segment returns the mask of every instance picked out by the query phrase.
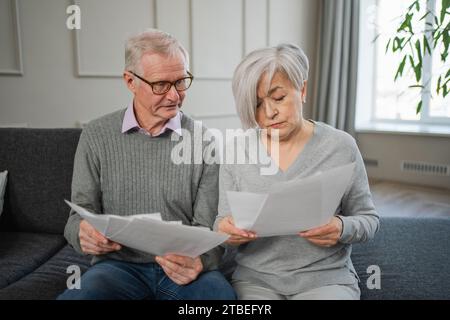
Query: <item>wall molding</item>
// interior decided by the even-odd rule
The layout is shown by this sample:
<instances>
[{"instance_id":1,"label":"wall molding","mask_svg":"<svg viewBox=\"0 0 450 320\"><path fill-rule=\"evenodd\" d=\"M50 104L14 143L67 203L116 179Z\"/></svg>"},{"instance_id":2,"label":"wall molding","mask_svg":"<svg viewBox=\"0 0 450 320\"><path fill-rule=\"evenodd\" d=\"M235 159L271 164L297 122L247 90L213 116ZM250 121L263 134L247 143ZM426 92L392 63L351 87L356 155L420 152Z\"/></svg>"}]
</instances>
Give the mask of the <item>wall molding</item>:
<instances>
[{"instance_id":1,"label":"wall molding","mask_svg":"<svg viewBox=\"0 0 450 320\"><path fill-rule=\"evenodd\" d=\"M193 28L193 0L189 0L189 28L190 54L191 58L190 60L191 70L194 75L194 71L195 71L193 62L194 58L193 37L194 39ZM246 21L245 13L246 15L245 4L246 0L241 0L241 19L242 23L241 34L242 47L241 54L241 59L245 58L246 46L246 37L245 33L246 29L245 25ZM201 80L222 81L231 81L233 77L218 77L204 76L200 75L195 77L196 80Z\"/></svg>"},{"instance_id":2,"label":"wall molding","mask_svg":"<svg viewBox=\"0 0 450 320\"><path fill-rule=\"evenodd\" d=\"M112 72L95 72L84 70L81 64L81 56L80 33L81 30L73 30L73 36L75 56L75 72L77 77L98 78L122 78L122 73ZM233 77L217 77L201 75L196 75L196 68L194 56L195 55L194 42L193 20L194 18L193 8L195 0L188 0L188 17L189 29L188 33L190 54L190 70L195 76L195 80L218 81L231 81ZM241 0L241 23L242 21L241 36L242 45L241 60L245 57L247 45L246 32L246 0ZM266 0L266 45L269 45L270 37L269 33L270 15L269 8L270 4L270 0ZM153 23L152 28L158 28L157 0L153 0ZM78 0L71 0L71 3L75 5L79 5Z\"/></svg>"},{"instance_id":3,"label":"wall molding","mask_svg":"<svg viewBox=\"0 0 450 320\"><path fill-rule=\"evenodd\" d=\"M16 69L12 68L13 69L0 69L0 75L17 75L22 76L24 75L23 66L23 57L21 37L20 20L19 11L18 0L10 0L11 8L11 12L13 23L14 35L15 43L16 61L18 65Z\"/></svg>"},{"instance_id":4,"label":"wall molding","mask_svg":"<svg viewBox=\"0 0 450 320\"><path fill-rule=\"evenodd\" d=\"M226 113L222 114L206 114L202 115L198 114L191 114L191 116L195 119L213 119L220 118L218 119L229 118L238 118L238 117L237 113Z\"/></svg>"},{"instance_id":5,"label":"wall molding","mask_svg":"<svg viewBox=\"0 0 450 320\"><path fill-rule=\"evenodd\" d=\"M270 44L270 0L266 0L266 46L269 46Z\"/></svg>"},{"instance_id":6,"label":"wall molding","mask_svg":"<svg viewBox=\"0 0 450 320\"><path fill-rule=\"evenodd\" d=\"M75 72L77 77L96 78L122 78L123 75L122 72L118 73L119 72L94 72L82 70L81 61L81 56L80 33L79 35L80 30L75 29L73 33L75 35L73 36L75 55L74 53L75 59ZM157 28L157 0L152 0L153 8L153 24L149 28ZM79 5L78 0L71 0L72 5Z\"/></svg>"}]
</instances>

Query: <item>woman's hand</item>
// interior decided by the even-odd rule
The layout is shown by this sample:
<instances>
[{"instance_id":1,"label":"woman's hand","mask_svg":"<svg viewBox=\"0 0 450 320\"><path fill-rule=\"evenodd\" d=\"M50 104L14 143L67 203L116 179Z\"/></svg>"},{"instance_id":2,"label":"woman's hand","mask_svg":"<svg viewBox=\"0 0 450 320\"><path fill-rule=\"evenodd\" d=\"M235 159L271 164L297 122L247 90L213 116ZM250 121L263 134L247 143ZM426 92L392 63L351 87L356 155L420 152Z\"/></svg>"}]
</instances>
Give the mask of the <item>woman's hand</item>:
<instances>
[{"instance_id":1,"label":"woman's hand","mask_svg":"<svg viewBox=\"0 0 450 320\"><path fill-rule=\"evenodd\" d=\"M326 247L330 247L338 243L343 229L342 220L337 217L333 217L329 223L325 225L302 232L299 233L299 235L312 243L317 245Z\"/></svg>"},{"instance_id":2,"label":"woman's hand","mask_svg":"<svg viewBox=\"0 0 450 320\"><path fill-rule=\"evenodd\" d=\"M230 238L225 242L232 245L238 245L252 241L256 239L257 237L255 233L250 231L240 229L234 226L234 222L232 216L227 216L219 222L218 229L219 233L224 233L230 235Z\"/></svg>"}]
</instances>

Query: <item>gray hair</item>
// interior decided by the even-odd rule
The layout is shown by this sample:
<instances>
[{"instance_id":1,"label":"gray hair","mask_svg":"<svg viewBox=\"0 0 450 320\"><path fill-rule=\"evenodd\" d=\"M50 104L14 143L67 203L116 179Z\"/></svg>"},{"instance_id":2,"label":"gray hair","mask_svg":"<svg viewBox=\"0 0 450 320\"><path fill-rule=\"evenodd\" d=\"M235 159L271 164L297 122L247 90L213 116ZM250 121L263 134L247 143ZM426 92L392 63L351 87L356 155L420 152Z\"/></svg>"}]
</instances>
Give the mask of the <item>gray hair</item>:
<instances>
[{"instance_id":1,"label":"gray hair","mask_svg":"<svg viewBox=\"0 0 450 320\"><path fill-rule=\"evenodd\" d=\"M189 65L189 55L187 51L178 40L168 33L155 29L147 29L146 31L139 33L128 38L125 45L125 70L129 71L140 72L141 65L140 65L142 56L146 53L149 52L171 56L174 56L181 52L185 59L188 67Z\"/></svg>"},{"instance_id":2,"label":"gray hair","mask_svg":"<svg viewBox=\"0 0 450 320\"><path fill-rule=\"evenodd\" d=\"M253 128L257 127L256 117L257 91L258 85L263 75L267 73L268 87L276 72L283 72L296 90L302 90L305 81L308 79L309 66L309 62L307 57L301 48L293 44L281 44L277 46L264 48L256 50L248 54L238 66L235 70L232 83L232 87L236 105L236 109L244 129ZM266 88L267 92L270 88Z\"/></svg>"}]
</instances>

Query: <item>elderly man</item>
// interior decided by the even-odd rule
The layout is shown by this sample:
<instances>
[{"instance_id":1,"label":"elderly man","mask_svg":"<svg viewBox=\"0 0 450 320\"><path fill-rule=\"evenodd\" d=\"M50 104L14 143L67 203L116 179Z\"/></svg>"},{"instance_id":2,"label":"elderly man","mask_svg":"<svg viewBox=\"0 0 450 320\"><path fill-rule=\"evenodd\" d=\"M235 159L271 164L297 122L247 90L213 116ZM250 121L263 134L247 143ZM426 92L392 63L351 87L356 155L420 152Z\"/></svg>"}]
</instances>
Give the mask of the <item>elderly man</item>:
<instances>
[{"instance_id":1,"label":"elderly man","mask_svg":"<svg viewBox=\"0 0 450 320\"><path fill-rule=\"evenodd\" d=\"M188 70L189 59L187 52L179 42L169 34L156 30L150 30L129 38L126 45L126 63L123 77L128 88L134 94L134 99L126 109L112 113L90 122L82 132L75 157L71 201L96 212L124 215L157 212L161 213L163 220L182 220L183 224L211 227L216 214L218 198L218 165L206 160L200 164L175 164L171 159L171 150L177 143L171 139L171 133L182 137L183 131L190 132L194 131L194 121L179 110L193 79ZM93 255L92 266L81 278L81 289L66 290L58 299L235 299L235 292L220 272L214 271L220 258L220 249L216 248L195 259L179 255L155 256L123 246L106 238L76 213L71 212L65 230L65 238L79 253ZM202 145L204 152L207 145Z\"/></svg>"}]
</instances>

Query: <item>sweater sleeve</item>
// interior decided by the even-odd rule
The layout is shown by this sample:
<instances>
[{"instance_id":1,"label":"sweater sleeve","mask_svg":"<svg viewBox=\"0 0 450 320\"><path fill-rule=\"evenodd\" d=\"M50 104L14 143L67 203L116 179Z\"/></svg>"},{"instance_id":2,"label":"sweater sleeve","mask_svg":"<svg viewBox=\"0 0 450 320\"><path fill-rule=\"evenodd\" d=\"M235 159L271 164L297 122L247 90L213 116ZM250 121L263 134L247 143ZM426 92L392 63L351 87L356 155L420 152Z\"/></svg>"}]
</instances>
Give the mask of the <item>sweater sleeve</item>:
<instances>
[{"instance_id":1,"label":"sweater sleeve","mask_svg":"<svg viewBox=\"0 0 450 320\"><path fill-rule=\"evenodd\" d=\"M370 191L367 175L362 157L354 139L352 137L352 148L354 152L355 170L349 186L343 197L341 205L342 212L338 217L343 221L343 229L339 242L348 244L360 242L364 242L374 237L379 228L379 217L375 210Z\"/></svg>"},{"instance_id":2,"label":"sweater sleeve","mask_svg":"<svg viewBox=\"0 0 450 320\"><path fill-rule=\"evenodd\" d=\"M87 209L97 213L102 212L101 207L100 171L98 157L95 156L90 146L88 133L84 130L81 135L75 155L72 183L72 190L71 201ZM69 217L64 230L64 235L69 244L79 253L84 254L81 249L79 238L79 226L82 219L79 214L71 210Z\"/></svg>"},{"instance_id":3,"label":"sweater sleeve","mask_svg":"<svg viewBox=\"0 0 450 320\"><path fill-rule=\"evenodd\" d=\"M217 160L214 155L217 150L214 143L212 142L205 147L203 151L203 168L196 195L193 207L193 216L192 225L212 228L217 213L218 191L218 185L219 165ZM219 246L205 253L200 256L203 265L204 271L213 270L218 268L224 250Z\"/></svg>"},{"instance_id":4,"label":"sweater sleeve","mask_svg":"<svg viewBox=\"0 0 450 320\"><path fill-rule=\"evenodd\" d=\"M231 215L231 210L228 201L226 191L238 191L237 187L234 181L232 173L230 171L230 165L220 165L219 182L219 193L218 210L218 214L216 218L214 223L213 230L217 231L219 222L226 216Z\"/></svg>"}]
</instances>

